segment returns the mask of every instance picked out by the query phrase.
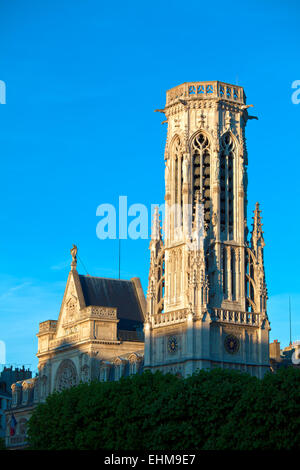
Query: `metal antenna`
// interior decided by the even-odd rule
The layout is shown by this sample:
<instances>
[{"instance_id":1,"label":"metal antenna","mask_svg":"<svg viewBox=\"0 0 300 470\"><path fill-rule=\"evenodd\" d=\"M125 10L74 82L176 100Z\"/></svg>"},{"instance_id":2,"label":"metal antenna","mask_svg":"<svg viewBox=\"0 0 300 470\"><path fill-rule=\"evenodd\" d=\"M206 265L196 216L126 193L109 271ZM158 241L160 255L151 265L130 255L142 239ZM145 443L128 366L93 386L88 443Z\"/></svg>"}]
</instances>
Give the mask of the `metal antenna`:
<instances>
[{"instance_id":1,"label":"metal antenna","mask_svg":"<svg viewBox=\"0 0 300 470\"><path fill-rule=\"evenodd\" d=\"M88 276L90 276L90 275L87 270L83 262L77 253L77 256L82 265Z\"/></svg>"},{"instance_id":2,"label":"metal antenna","mask_svg":"<svg viewBox=\"0 0 300 470\"><path fill-rule=\"evenodd\" d=\"M120 278L120 271L121 257L121 245L120 236L119 239L119 280Z\"/></svg>"},{"instance_id":3,"label":"metal antenna","mask_svg":"<svg viewBox=\"0 0 300 470\"><path fill-rule=\"evenodd\" d=\"M292 343L292 331L291 316L291 298L289 295L289 315L290 331L290 346Z\"/></svg>"}]
</instances>

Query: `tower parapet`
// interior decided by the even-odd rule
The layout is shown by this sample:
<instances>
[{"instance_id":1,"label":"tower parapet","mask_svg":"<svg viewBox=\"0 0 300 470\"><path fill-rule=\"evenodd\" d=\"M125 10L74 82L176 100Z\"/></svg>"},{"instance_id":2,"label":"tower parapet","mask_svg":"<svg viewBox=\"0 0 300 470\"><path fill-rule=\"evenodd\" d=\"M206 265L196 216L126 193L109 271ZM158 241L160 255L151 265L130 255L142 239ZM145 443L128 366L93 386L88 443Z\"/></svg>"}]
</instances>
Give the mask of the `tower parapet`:
<instances>
[{"instance_id":1,"label":"tower parapet","mask_svg":"<svg viewBox=\"0 0 300 470\"><path fill-rule=\"evenodd\" d=\"M218 81L205 81L201 82L186 82L168 90L166 94L166 107L181 99L193 99L197 98L204 99L220 99L241 104L246 104L246 96L242 87Z\"/></svg>"}]
</instances>

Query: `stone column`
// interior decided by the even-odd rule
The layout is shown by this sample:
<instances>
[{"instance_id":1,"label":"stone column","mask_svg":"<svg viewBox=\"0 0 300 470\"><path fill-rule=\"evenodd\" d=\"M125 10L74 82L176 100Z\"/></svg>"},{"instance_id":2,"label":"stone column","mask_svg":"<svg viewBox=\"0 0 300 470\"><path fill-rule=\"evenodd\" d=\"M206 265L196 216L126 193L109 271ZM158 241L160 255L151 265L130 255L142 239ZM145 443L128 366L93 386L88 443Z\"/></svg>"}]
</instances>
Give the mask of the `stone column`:
<instances>
[{"instance_id":1,"label":"stone column","mask_svg":"<svg viewBox=\"0 0 300 470\"><path fill-rule=\"evenodd\" d=\"M152 336L152 327L150 318L148 317L145 322L144 325L144 333L145 337L144 350L144 366L146 369L146 367L151 365L151 356Z\"/></svg>"}]
</instances>

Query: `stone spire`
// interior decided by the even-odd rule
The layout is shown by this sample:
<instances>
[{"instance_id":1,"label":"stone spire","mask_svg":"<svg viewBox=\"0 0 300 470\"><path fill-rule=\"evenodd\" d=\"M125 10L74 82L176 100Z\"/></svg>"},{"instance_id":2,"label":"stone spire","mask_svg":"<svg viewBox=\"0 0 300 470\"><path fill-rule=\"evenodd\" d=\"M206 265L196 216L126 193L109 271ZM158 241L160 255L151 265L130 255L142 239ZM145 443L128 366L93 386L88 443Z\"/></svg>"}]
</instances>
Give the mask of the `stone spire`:
<instances>
[{"instance_id":1,"label":"stone spire","mask_svg":"<svg viewBox=\"0 0 300 470\"><path fill-rule=\"evenodd\" d=\"M265 244L263 236L261 211L259 208L259 203L257 202L254 212L252 233L251 236L251 246L252 250L255 255L256 261L254 264L254 280L256 288L254 297L256 309L256 311L263 313L263 316L260 318L265 318L267 298L268 298L265 278L264 261L263 251L265 246Z\"/></svg>"},{"instance_id":2,"label":"stone spire","mask_svg":"<svg viewBox=\"0 0 300 470\"><path fill-rule=\"evenodd\" d=\"M157 205L154 209L153 219L152 226L151 237L151 241L158 241L162 240L161 228L160 223L158 207Z\"/></svg>"},{"instance_id":3,"label":"stone spire","mask_svg":"<svg viewBox=\"0 0 300 470\"><path fill-rule=\"evenodd\" d=\"M148 313L150 316L161 311L163 308L163 286L162 279L164 275L164 251L158 206L156 206L154 210L151 234L150 249L150 261L149 278L147 296L147 305Z\"/></svg>"},{"instance_id":4,"label":"stone spire","mask_svg":"<svg viewBox=\"0 0 300 470\"><path fill-rule=\"evenodd\" d=\"M262 222L261 211L259 208L259 204L260 203L256 202L256 206L254 212L253 223L253 227L251 237L251 246L253 250L258 257L260 249L259 248L263 249L265 245L264 239L263 237Z\"/></svg>"}]
</instances>

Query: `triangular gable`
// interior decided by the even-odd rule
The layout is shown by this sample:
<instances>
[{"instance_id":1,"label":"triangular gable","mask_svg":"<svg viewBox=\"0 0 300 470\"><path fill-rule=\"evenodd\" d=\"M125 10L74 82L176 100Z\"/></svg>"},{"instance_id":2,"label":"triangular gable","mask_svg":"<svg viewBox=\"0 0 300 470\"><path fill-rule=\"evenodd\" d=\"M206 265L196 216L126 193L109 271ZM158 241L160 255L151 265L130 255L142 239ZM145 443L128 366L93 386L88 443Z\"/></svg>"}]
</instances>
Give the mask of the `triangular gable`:
<instances>
[{"instance_id":1,"label":"triangular gable","mask_svg":"<svg viewBox=\"0 0 300 470\"><path fill-rule=\"evenodd\" d=\"M56 332L56 337L60 337L65 335L65 331L62 325L74 322L79 319L80 315L80 311L86 307L86 306L81 286L78 274L76 270L71 270L69 274L63 298L58 319L57 323Z\"/></svg>"}]
</instances>

